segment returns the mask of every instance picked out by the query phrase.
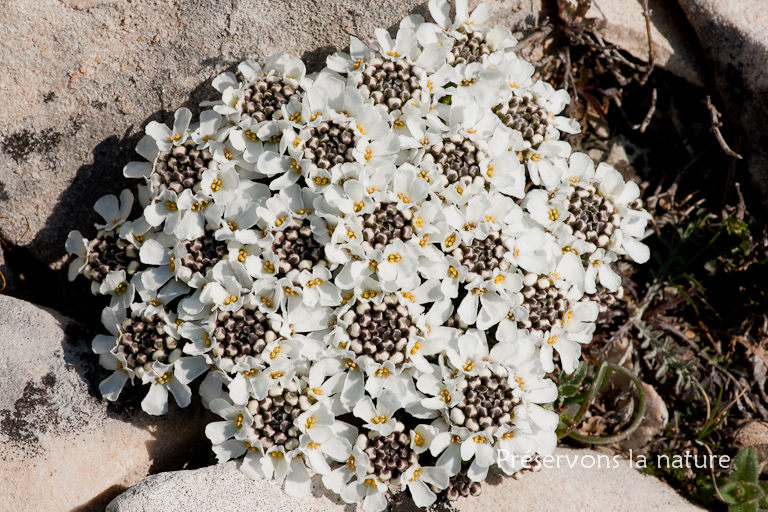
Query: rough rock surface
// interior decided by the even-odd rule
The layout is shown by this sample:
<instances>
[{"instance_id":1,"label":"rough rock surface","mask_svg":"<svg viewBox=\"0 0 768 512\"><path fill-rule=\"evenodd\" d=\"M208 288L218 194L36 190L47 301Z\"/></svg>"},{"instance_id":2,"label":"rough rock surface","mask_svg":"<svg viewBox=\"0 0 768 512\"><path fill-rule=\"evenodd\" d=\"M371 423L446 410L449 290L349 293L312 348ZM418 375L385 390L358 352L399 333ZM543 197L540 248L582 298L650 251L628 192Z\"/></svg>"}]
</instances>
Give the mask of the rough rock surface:
<instances>
[{"instance_id":1,"label":"rough rock surface","mask_svg":"<svg viewBox=\"0 0 768 512\"><path fill-rule=\"evenodd\" d=\"M520 481L492 475L479 497L459 499L454 504L456 512L469 512L495 510L534 510L542 512L569 510L634 511L632 512L663 511L683 512L701 510L687 502L668 486L660 481L630 468L627 460L620 460L617 468L607 466L604 453L601 461L602 469L580 467L592 465L589 456L596 457L602 452L561 448L556 453L561 456L559 468L545 469L537 473L527 473ZM113 500L107 508L107 512L138 512L150 510L173 510L177 512L238 512L245 509L254 512L313 511L344 512L354 511L355 507L342 503L320 485L316 485L313 497L299 499L287 497L275 481L252 481L238 470L238 462L230 462L193 471L178 471L151 476ZM410 500L398 500L391 510L397 512L423 510L416 508ZM572 470L564 457L568 457L576 465Z\"/></svg>"},{"instance_id":2,"label":"rough rock surface","mask_svg":"<svg viewBox=\"0 0 768 512\"><path fill-rule=\"evenodd\" d=\"M754 420L749 422L740 428L735 438L734 443L737 447L752 447L765 445L768 448L768 422Z\"/></svg>"},{"instance_id":3,"label":"rough rock surface","mask_svg":"<svg viewBox=\"0 0 768 512\"><path fill-rule=\"evenodd\" d=\"M135 404L109 405L98 396L98 382L106 376L89 348L92 334L70 320L20 300L0 295L0 497L0 511L16 512L23 510L32 512L101 511L108 501L124 489L153 472L180 468L185 461L209 445L203 434L204 425L211 419L200 408L181 410L172 407L172 412L158 420L138 411Z\"/></svg>"},{"instance_id":4,"label":"rough rock surface","mask_svg":"<svg viewBox=\"0 0 768 512\"><path fill-rule=\"evenodd\" d=\"M651 34L655 55L655 65L671 72L698 86L703 86L706 81L695 35L688 24L684 14L676 3L660 0L649 0L649 7L651 14ZM597 19L600 32L606 41L618 46L640 60L648 61L648 38L642 0L594 0L587 17Z\"/></svg>"},{"instance_id":5,"label":"rough rock surface","mask_svg":"<svg viewBox=\"0 0 768 512\"><path fill-rule=\"evenodd\" d=\"M637 429L627 438L619 443L620 447L625 450L632 450L636 453L648 453L647 447L651 441L663 433L669 419L669 412L662 398L652 386L646 383L642 383L643 392L645 396L646 406L643 419Z\"/></svg>"},{"instance_id":6,"label":"rough rock surface","mask_svg":"<svg viewBox=\"0 0 768 512\"><path fill-rule=\"evenodd\" d=\"M313 1L225 0L217 3L206 0L65 0L43 0L32 2L8 2L0 12L3 36L0 42L0 97L0 233L14 241L30 222L31 230L21 243L47 265L60 266L67 233L78 228L87 236L93 236L92 223L97 220L90 207L104 193L117 193L128 184L122 177L122 166L136 157L134 148L149 120L172 121L172 112L183 105L197 111L198 103L216 93L209 85L212 78L247 58L263 59L274 52L286 52L303 58L311 70L320 68L327 54L347 47L350 34L370 40L376 27L395 28L408 13L428 14L426 0L381 0L373 10L367 0ZM535 22L543 0L491 0L499 11L498 23Z\"/></svg>"},{"instance_id":7,"label":"rough rock surface","mask_svg":"<svg viewBox=\"0 0 768 512\"><path fill-rule=\"evenodd\" d=\"M768 11L764 0L678 0L698 36L699 40L712 69L714 84L724 102L726 110L743 140L730 141L732 148L743 155L748 163L753 180L765 197L768 197L768 133L765 129L765 120L768 116L768 66Z\"/></svg>"}]
</instances>

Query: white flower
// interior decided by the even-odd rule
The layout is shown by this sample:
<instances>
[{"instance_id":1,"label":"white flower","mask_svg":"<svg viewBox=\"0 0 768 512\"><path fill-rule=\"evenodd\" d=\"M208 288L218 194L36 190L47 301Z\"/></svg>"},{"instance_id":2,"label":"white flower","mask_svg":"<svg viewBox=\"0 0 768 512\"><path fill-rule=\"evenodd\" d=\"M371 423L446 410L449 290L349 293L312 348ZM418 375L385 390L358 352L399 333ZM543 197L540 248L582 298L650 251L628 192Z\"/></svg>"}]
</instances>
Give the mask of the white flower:
<instances>
[{"instance_id":1,"label":"white flower","mask_svg":"<svg viewBox=\"0 0 768 512\"><path fill-rule=\"evenodd\" d=\"M462 321L469 325L477 323L478 328L486 329L498 323L507 313L509 309L507 294L496 284L495 279L485 280L478 275L474 280L464 285L467 295L462 301L457 310Z\"/></svg>"},{"instance_id":2,"label":"white flower","mask_svg":"<svg viewBox=\"0 0 768 512\"><path fill-rule=\"evenodd\" d=\"M352 453L352 445L348 440L340 436L332 436L322 442L318 442L314 440L307 434L303 434L300 438L300 450L304 455L307 463L312 470L318 474L323 475L325 484L325 477L330 477L332 470L326 459L328 457L337 462L346 462Z\"/></svg>"},{"instance_id":3,"label":"white flower","mask_svg":"<svg viewBox=\"0 0 768 512\"><path fill-rule=\"evenodd\" d=\"M253 395L258 399L264 399L263 390L257 389L257 377L264 371L264 365L258 360L251 356L246 356L245 358L234 365L229 373L236 374L234 378L228 385L230 397L235 404L246 404Z\"/></svg>"},{"instance_id":4,"label":"white flower","mask_svg":"<svg viewBox=\"0 0 768 512\"><path fill-rule=\"evenodd\" d=\"M466 461L473 460L468 470L467 475L472 481L481 482L485 480L489 467L496 462L496 452L493 446L494 439L493 432L489 429L471 434L461 443L461 458Z\"/></svg>"},{"instance_id":5,"label":"white flower","mask_svg":"<svg viewBox=\"0 0 768 512\"><path fill-rule=\"evenodd\" d=\"M365 63L369 62L374 58L376 54L371 48L354 36L350 36L350 54L338 52L327 57L326 62L328 68L341 73L347 73L364 69Z\"/></svg>"},{"instance_id":6,"label":"white flower","mask_svg":"<svg viewBox=\"0 0 768 512\"><path fill-rule=\"evenodd\" d=\"M419 281L416 271L418 264L418 260L411 246L405 244L399 239L395 239L392 243L388 244L384 250L381 262L377 268L377 274L380 280L382 288L388 291L393 291L397 289L411 289L416 287Z\"/></svg>"},{"instance_id":7,"label":"white flower","mask_svg":"<svg viewBox=\"0 0 768 512\"><path fill-rule=\"evenodd\" d=\"M523 398L523 400L535 403L548 403L552 402L556 399L558 394L557 387L554 382L546 378L544 371L539 360L535 359L531 359L511 373L509 377L509 384L514 390L514 396Z\"/></svg>"},{"instance_id":8,"label":"white flower","mask_svg":"<svg viewBox=\"0 0 768 512\"><path fill-rule=\"evenodd\" d=\"M543 274L548 273L553 263L543 249L545 245L545 234L540 228L532 227L520 235L509 242L509 251L505 254L505 258L526 271L539 274Z\"/></svg>"},{"instance_id":9,"label":"white flower","mask_svg":"<svg viewBox=\"0 0 768 512\"><path fill-rule=\"evenodd\" d=\"M304 412L294 420L294 425L310 437L312 441L319 443L323 443L329 440L333 435L332 428L336 420L335 416L331 412L326 404L320 403L316 403L311 408Z\"/></svg>"},{"instance_id":10,"label":"white flower","mask_svg":"<svg viewBox=\"0 0 768 512\"><path fill-rule=\"evenodd\" d=\"M75 257L70 264L68 270L68 277L70 281L73 281L84 269L87 265L89 252L89 244L87 239L77 230L74 230L69 233L65 246L67 252L74 255Z\"/></svg>"},{"instance_id":11,"label":"white flower","mask_svg":"<svg viewBox=\"0 0 768 512\"><path fill-rule=\"evenodd\" d=\"M497 462L499 466L506 474L511 475L524 468L524 457L534 457L538 446L537 437L533 432L528 422L522 421L516 418L515 423L502 425L495 434L498 440L496 446L499 456Z\"/></svg>"},{"instance_id":12,"label":"white flower","mask_svg":"<svg viewBox=\"0 0 768 512\"><path fill-rule=\"evenodd\" d=\"M377 431L380 435L385 436L390 434L394 431L396 424L394 413L401 408L401 402L397 395L389 390L384 390L377 399L376 405L374 405L370 397L366 396L356 404L352 412L357 417L366 422L365 427L370 430Z\"/></svg>"},{"instance_id":13,"label":"white flower","mask_svg":"<svg viewBox=\"0 0 768 512\"><path fill-rule=\"evenodd\" d=\"M189 405L191 401L191 391L186 382L182 382L174 373L173 368L174 364L165 364L155 361L151 369L143 373L142 380L144 384L151 384L150 390L144 399L141 404L144 411L151 415L160 415L165 414L168 410L168 393L170 392L180 407L185 407Z\"/></svg>"},{"instance_id":14,"label":"white flower","mask_svg":"<svg viewBox=\"0 0 768 512\"><path fill-rule=\"evenodd\" d=\"M238 175L235 169L231 167L226 169L215 170L209 169L203 172L201 183L201 189L202 193L211 198L216 202L226 206L229 203L235 198L239 187L239 180Z\"/></svg>"},{"instance_id":15,"label":"white flower","mask_svg":"<svg viewBox=\"0 0 768 512\"><path fill-rule=\"evenodd\" d=\"M570 155L570 145L562 141L544 141L535 149L531 149L526 152L526 165L530 179L536 185L542 185L551 190L557 187L560 183L564 170L567 166L566 158Z\"/></svg>"},{"instance_id":16,"label":"white flower","mask_svg":"<svg viewBox=\"0 0 768 512\"><path fill-rule=\"evenodd\" d=\"M409 397L408 386L412 381L408 373L401 368L396 368L395 363L391 360L380 363L374 361L367 357L363 360L363 366L368 378L365 384L365 389L369 395L375 398L380 397L386 390L397 396L401 403L406 403Z\"/></svg>"},{"instance_id":17,"label":"white flower","mask_svg":"<svg viewBox=\"0 0 768 512\"><path fill-rule=\"evenodd\" d=\"M153 416L167 412L169 391L182 408L191 402L190 381L205 374L198 388L204 405L223 418L205 428L219 462L242 457L241 471L249 477L282 480L289 496L305 496L313 490L310 469L346 502L361 504L364 512L384 511L388 492L408 489L418 507L429 506L465 464L471 481L481 482L494 464L510 475L522 468L521 456L550 455L557 444L557 414L546 409L557 397L557 385L546 375L558 366L567 374L577 368L582 346L592 340L599 308L583 294L618 290L622 281L609 264L622 254L643 262L651 255L643 243L650 215L641 208L640 189L605 163L598 166L559 137L579 130L578 123L561 115L570 98L567 92L533 80L535 69L510 51L517 42L507 27L487 27L493 8L481 4L471 13L468 0L456 0L454 19L448 0L429 0L433 24L414 14L403 19L395 36L378 28L375 49L352 37L349 52L330 55L325 69L308 76L302 60L276 52L262 64L249 59L212 80L219 99L204 103L197 124L188 109L177 109L173 128L152 121L135 149L145 161L126 164L124 176L143 180L137 196L142 215L130 220L134 195L101 197L94 207L103 218L98 239L90 242L78 232L71 232L65 248L75 255L68 272L71 280L97 256L111 266L111 244L117 243L119 266L91 284L92 290L111 299L101 318L109 334L97 335L91 346L111 375L99 385L105 398L115 401L126 383L138 376L149 389L141 407ZM464 417L470 387L490 377L505 380L515 401L494 420ZM393 434L416 455L397 464L401 475L393 482L379 459L365 453L369 440ZM129 353L133 341L144 342L141 317L154 317L163 331L165 360L139 365ZM603 227L577 225L579 204L596 204ZM377 347L381 330L398 327L394 348ZM536 303L552 298L558 311L541 318ZM535 127L526 125L520 104L542 122ZM167 184L169 171L183 186Z\"/></svg>"},{"instance_id":18,"label":"white flower","mask_svg":"<svg viewBox=\"0 0 768 512\"><path fill-rule=\"evenodd\" d=\"M617 257L611 252L607 252L603 249L599 248L589 256L589 264L586 270L585 283L585 290L589 293L595 293L597 281L611 292L616 292L621 285L621 278L609 265L616 261Z\"/></svg>"},{"instance_id":19,"label":"white flower","mask_svg":"<svg viewBox=\"0 0 768 512\"><path fill-rule=\"evenodd\" d=\"M341 292L332 282L332 273L325 267L319 266L315 266L311 273L305 270L301 271L295 278L304 288L303 299L303 303L311 309L317 305L324 306L337 306L341 301Z\"/></svg>"},{"instance_id":20,"label":"white flower","mask_svg":"<svg viewBox=\"0 0 768 512\"><path fill-rule=\"evenodd\" d=\"M442 467L451 476L458 474L461 468L462 458L461 452L463 443L471 434L468 429L461 427L454 427L449 431L444 431L437 434L432 441L430 448L430 453L435 457L441 454L436 463L436 467Z\"/></svg>"},{"instance_id":21,"label":"white flower","mask_svg":"<svg viewBox=\"0 0 768 512\"><path fill-rule=\"evenodd\" d=\"M174 122L172 131L167 125L153 121L148 124L145 130L146 133L155 139L157 147L162 151L169 151L175 146L183 144L189 135L188 129L192 116L191 111L186 108L179 108L174 115Z\"/></svg>"},{"instance_id":22,"label":"white flower","mask_svg":"<svg viewBox=\"0 0 768 512\"><path fill-rule=\"evenodd\" d=\"M554 329L545 333L542 339L540 351L540 358L543 370L547 372L553 372L555 367L553 360L553 349L557 351L560 357L561 366L566 373L570 373L575 370L578 365L578 361L581 355L581 348L579 344L571 339L568 332L562 329Z\"/></svg>"},{"instance_id":23,"label":"white flower","mask_svg":"<svg viewBox=\"0 0 768 512\"><path fill-rule=\"evenodd\" d=\"M446 410L456 405L462 400L463 396L457 389L457 385L463 378L463 373L456 379L444 379L431 373L423 373L419 378L417 382L417 388L422 392L428 396L422 400L421 404L427 409L438 410Z\"/></svg>"},{"instance_id":24,"label":"white flower","mask_svg":"<svg viewBox=\"0 0 768 512\"><path fill-rule=\"evenodd\" d=\"M172 233L181 219L182 211L181 212L178 205L179 201L179 195L167 188L149 205L144 210L144 217L150 226L157 227L165 222L165 233ZM193 194L187 188L184 192L191 196Z\"/></svg>"},{"instance_id":25,"label":"white flower","mask_svg":"<svg viewBox=\"0 0 768 512\"><path fill-rule=\"evenodd\" d=\"M129 368L124 355L119 353L104 352L100 354L100 363L106 370L113 370L113 374L99 384L99 389L103 397L108 400L113 401L117 400L124 386L130 379L132 383L135 376L135 372Z\"/></svg>"},{"instance_id":26,"label":"white flower","mask_svg":"<svg viewBox=\"0 0 768 512\"><path fill-rule=\"evenodd\" d=\"M135 302L130 305L131 310L135 316L151 316L165 313L165 306L170 303L175 299L188 293L190 289L187 285L179 281L171 281L158 289L153 286L146 286L145 282L141 279L142 274L139 279L134 278L135 282L135 288L141 298L141 302Z\"/></svg>"},{"instance_id":27,"label":"white flower","mask_svg":"<svg viewBox=\"0 0 768 512\"><path fill-rule=\"evenodd\" d=\"M550 118L555 128L566 133L575 134L581 131L579 123L574 119L556 115L561 113L570 102L570 94L564 89L556 90L548 82L538 81L530 88L530 93L536 96L537 103L545 107L550 113Z\"/></svg>"},{"instance_id":28,"label":"white flower","mask_svg":"<svg viewBox=\"0 0 768 512\"><path fill-rule=\"evenodd\" d=\"M108 273L100 287L100 293L103 295L111 295L110 308L117 308L124 310L131 305L135 293L135 289L134 285L127 281L125 269L118 271L112 271Z\"/></svg>"},{"instance_id":29,"label":"white flower","mask_svg":"<svg viewBox=\"0 0 768 512\"><path fill-rule=\"evenodd\" d=\"M121 192L119 201L114 195L106 195L100 198L94 205L94 210L102 216L106 222L104 224L96 223L95 226L106 231L118 230L126 221L131 212L134 199L133 195L127 188Z\"/></svg>"},{"instance_id":30,"label":"white flower","mask_svg":"<svg viewBox=\"0 0 768 512\"><path fill-rule=\"evenodd\" d=\"M375 30L375 34L380 47L382 57L393 60L403 57L413 60L413 54L417 48L417 41L415 32L411 29L401 27L398 31L396 37L396 41L393 42L388 32L384 29L379 28Z\"/></svg>"},{"instance_id":31,"label":"white flower","mask_svg":"<svg viewBox=\"0 0 768 512\"><path fill-rule=\"evenodd\" d=\"M446 352L449 359L454 368L462 370L464 374L472 376L478 375L485 366L485 360L488 356L489 351L486 339L482 332L475 329L472 329L458 339L458 351L449 348Z\"/></svg>"},{"instance_id":32,"label":"white flower","mask_svg":"<svg viewBox=\"0 0 768 512\"><path fill-rule=\"evenodd\" d=\"M205 433L214 445L218 445L233 437L237 440L242 441L246 439L249 435L249 428L253 423L253 417L246 406L242 405L233 405L222 399L215 399L210 402L209 406L211 411L225 419L225 421L221 421L209 423L205 429Z\"/></svg>"},{"instance_id":33,"label":"white flower","mask_svg":"<svg viewBox=\"0 0 768 512\"><path fill-rule=\"evenodd\" d=\"M432 504L436 499L436 495L427 484L437 487L439 489L445 489L449 483L449 475L443 468L437 467L423 467L416 463L408 468L403 474L401 478L401 486L408 489L415 503L419 507L426 507Z\"/></svg>"},{"instance_id":34,"label":"white flower","mask_svg":"<svg viewBox=\"0 0 768 512\"><path fill-rule=\"evenodd\" d=\"M176 269L176 257L172 248L165 245L158 240L148 239L142 246L139 252L141 263L154 266L144 271L140 275L141 281L146 289L152 289L157 290L170 279L174 276ZM167 243L174 243L166 238L161 238L162 242Z\"/></svg>"}]
</instances>

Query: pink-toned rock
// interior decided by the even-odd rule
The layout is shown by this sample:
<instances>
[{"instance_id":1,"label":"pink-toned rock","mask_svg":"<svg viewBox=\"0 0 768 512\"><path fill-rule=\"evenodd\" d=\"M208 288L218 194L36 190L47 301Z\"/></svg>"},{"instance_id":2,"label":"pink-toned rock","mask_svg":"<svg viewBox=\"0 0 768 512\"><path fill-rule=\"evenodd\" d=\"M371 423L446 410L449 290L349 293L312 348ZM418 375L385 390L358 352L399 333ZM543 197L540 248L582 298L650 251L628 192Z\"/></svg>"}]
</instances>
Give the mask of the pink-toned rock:
<instances>
[{"instance_id":1,"label":"pink-toned rock","mask_svg":"<svg viewBox=\"0 0 768 512\"><path fill-rule=\"evenodd\" d=\"M684 14L676 3L659 0L649 0L649 6L651 13L651 35L655 55L654 62L656 66L665 69L698 86L703 86L706 81L699 48L693 32L688 25ZM619 47L640 60L647 61L649 53L648 36L642 0L593 0L592 6L586 16L597 20L600 33L606 41Z\"/></svg>"},{"instance_id":2,"label":"pink-toned rock","mask_svg":"<svg viewBox=\"0 0 768 512\"><path fill-rule=\"evenodd\" d=\"M209 445L203 433L204 426L210 419L200 408L180 410L173 408L169 414L159 419L151 418L137 409L135 401L116 406L98 398L98 382L105 377L89 347L92 334L70 320L23 301L0 295L0 497L0 512L102 511L109 499L153 472L179 468L202 451L206 455Z\"/></svg>"},{"instance_id":3,"label":"pink-toned rock","mask_svg":"<svg viewBox=\"0 0 768 512\"><path fill-rule=\"evenodd\" d=\"M558 448L552 467L535 473L528 472L519 480L491 473L480 497L462 498L452 503L454 512L477 512L517 510L543 512L576 511L586 510L648 512L693 512L702 510L686 501L665 483L629 467L629 462L604 452ZM318 477L314 477L315 488L311 496L299 499L287 496L275 481L252 481L240 472L238 462L229 462L192 471L169 472L149 477L112 501L107 508L107 512L143 512L151 510L172 510L176 512L284 512L295 511L352 512L363 508L346 505L324 488ZM427 510L417 508L410 499L396 497L390 509L399 512L415 512ZM599 457L601 468L596 466Z\"/></svg>"},{"instance_id":4,"label":"pink-toned rock","mask_svg":"<svg viewBox=\"0 0 768 512\"><path fill-rule=\"evenodd\" d=\"M764 202L768 205L768 136L765 129L765 120L768 116L768 65L768 8L764 0L678 0L697 34L705 55L712 69L713 81L725 107L729 123L742 139L729 141L733 149L743 155L751 173L754 185L763 194ZM717 98L713 98L718 108L722 105Z\"/></svg>"}]
</instances>

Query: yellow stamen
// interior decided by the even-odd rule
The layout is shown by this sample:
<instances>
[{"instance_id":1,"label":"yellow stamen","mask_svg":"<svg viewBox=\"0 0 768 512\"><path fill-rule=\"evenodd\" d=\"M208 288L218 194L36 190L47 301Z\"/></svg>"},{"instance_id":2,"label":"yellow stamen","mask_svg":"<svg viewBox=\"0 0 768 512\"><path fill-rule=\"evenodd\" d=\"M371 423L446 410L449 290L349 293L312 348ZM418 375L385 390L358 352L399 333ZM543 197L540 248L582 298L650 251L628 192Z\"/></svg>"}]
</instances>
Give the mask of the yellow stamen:
<instances>
[{"instance_id":1,"label":"yellow stamen","mask_svg":"<svg viewBox=\"0 0 768 512\"><path fill-rule=\"evenodd\" d=\"M385 415L382 415L374 417L371 419L371 423L376 424L380 424L385 423L389 420L388 419Z\"/></svg>"},{"instance_id":2,"label":"yellow stamen","mask_svg":"<svg viewBox=\"0 0 768 512\"><path fill-rule=\"evenodd\" d=\"M163 385L168 383L174 374L171 372L166 372L161 376L156 378L155 381L159 384Z\"/></svg>"}]
</instances>

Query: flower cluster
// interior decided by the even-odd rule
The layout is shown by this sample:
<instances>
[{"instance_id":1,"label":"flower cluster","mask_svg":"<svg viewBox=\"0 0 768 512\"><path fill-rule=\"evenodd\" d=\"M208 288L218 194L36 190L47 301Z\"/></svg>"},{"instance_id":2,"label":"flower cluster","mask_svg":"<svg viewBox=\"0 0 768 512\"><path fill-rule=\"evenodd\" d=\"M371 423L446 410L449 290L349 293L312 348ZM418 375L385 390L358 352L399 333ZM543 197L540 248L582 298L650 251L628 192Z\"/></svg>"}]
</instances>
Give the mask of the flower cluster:
<instances>
[{"instance_id":1,"label":"flower cluster","mask_svg":"<svg viewBox=\"0 0 768 512\"><path fill-rule=\"evenodd\" d=\"M572 150L559 134L579 131L576 122L559 115L569 101L568 93L532 79L533 67L509 50L517 43L508 29L484 27L492 10L483 4L469 14L466 0L457 0L455 20L446 0L429 0L433 23L414 15L404 19L393 41L386 30L377 29L375 49L352 37L349 53L332 54L321 72L308 76L301 60L277 53L262 65L249 60L212 81L220 96L205 104L197 122L187 108L176 110L173 127L151 121L136 151L146 160L127 164L124 175L139 180L137 202L130 192L102 197L94 207L104 219L92 241L72 231L66 245L74 257L69 278L84 274L95 293L111 296L101 318L110 335L97 335L92 347L113 374L100 385L104 397L115 401L128 380L150 385L142 406L149 415L167 412L170 393L182 408L191 402L190 383L197 378L203 403L223 419L205 428L219 461L243 457L242 471L251 477L285 480L287 493L300 496L311 491L310 469L348 503L362 502L365 512L384 510L389 491L408 490L418 506L431 505L440 491L450 498L476 493L492 465L511 475L520 470L523 456L548 455L555 449L558 416L546 407L558 397L555 384L547 376L557 362L566 373L576 368L583 344L590 342L598 313L621 289L621 279L609 265L624 254L641 263L650 256L641 242L649 216L640 206L638 187L610 167ZM498 457L501 450L518 457Z\"/></svg>"}]
</instances>

